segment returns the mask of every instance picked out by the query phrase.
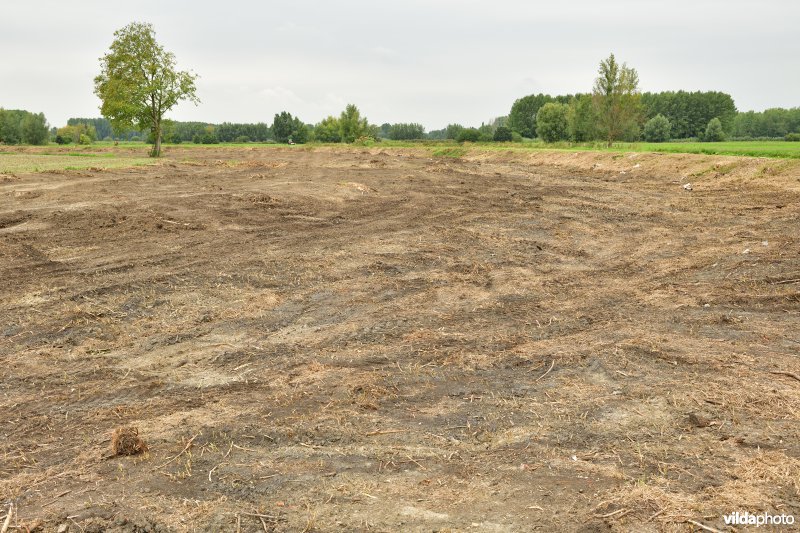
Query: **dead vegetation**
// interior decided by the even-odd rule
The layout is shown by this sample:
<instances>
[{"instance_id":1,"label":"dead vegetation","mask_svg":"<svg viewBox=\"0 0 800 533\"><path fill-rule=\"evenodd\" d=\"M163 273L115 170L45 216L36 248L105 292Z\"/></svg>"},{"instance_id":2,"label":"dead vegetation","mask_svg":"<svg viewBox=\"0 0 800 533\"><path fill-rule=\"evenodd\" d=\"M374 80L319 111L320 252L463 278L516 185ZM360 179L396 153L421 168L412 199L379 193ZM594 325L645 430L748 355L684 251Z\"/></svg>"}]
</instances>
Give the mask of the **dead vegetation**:
<instances>
[{"instance_id":1,"label":"dead vegetation","mask_svg":"<svg viewBox=\"0 0 800 533\"><path fill-rule=\"evenodd\" d=\"M721 515L736 511L800 514L800 364L800 247L800 174L797 163L742 158L645 154L466 152L443 159L418 149L173 149L158 167L21 175L0 185L0 412L6 414L0 433L0 523L12 528L75 531L679 531L726 530Z\"/></svg>"},{"instance_id":2,"label":"dead vegetation","mask_svg":"<svg viewBox=\"0 0 800 533\"><path fill-rule=\"evenodd\" d=\"M111 447L112 455L117 456L131 456L141 454L147 452L148 448L145 442L139 435L139 428L127 426L117 428L112 432L111 441Z\"/></svg>"}]
</instances>

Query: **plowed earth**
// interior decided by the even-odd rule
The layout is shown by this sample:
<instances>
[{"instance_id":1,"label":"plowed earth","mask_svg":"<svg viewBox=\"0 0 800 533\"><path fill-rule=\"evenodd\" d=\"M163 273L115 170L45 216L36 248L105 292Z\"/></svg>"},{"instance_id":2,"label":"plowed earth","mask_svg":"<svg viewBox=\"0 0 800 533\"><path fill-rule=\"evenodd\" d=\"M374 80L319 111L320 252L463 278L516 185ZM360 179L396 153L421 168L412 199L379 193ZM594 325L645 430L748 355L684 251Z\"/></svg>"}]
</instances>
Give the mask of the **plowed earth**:
<instances>
[{"instance_id":1,"label":"plowed earth","mask_svg":"<svg viewBox=\"0 0 800 533\"><path fill-rule=\"evenodd\" d=\"M428 151L404 149L170 149L160 165L128 169L69 171L7 176L0 183L0 520L14 502L11 528L78 531L689 531L699 523L724 530L723 514L736 511L800 514L800 173L795 162L700 156L470 152L460 158L432 157ZM136 426L149 451L138 456L111 456L111 432L119 426Z\"/></svg>"}]
</instances>

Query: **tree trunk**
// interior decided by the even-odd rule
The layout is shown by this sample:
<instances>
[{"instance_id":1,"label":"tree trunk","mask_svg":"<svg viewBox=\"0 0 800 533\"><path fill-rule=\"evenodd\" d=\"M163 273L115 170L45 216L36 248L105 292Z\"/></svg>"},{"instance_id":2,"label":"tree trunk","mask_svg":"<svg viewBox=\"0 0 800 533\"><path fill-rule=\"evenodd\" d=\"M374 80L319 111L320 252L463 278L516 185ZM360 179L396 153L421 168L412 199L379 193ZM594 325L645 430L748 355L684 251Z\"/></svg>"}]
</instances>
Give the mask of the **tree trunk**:
<instances>
[{"instance_id":1,"label":"tree trunk","mask_svg":"<svg viewBox=\"0 0 800 533\"><path fill-rule=\"evenodd\" d=\"M161 128L159 123L153 129L154 138L154 142L151 154L150 153L151 157L160 157L161 147Z\"/></svg>"}]
</instances>

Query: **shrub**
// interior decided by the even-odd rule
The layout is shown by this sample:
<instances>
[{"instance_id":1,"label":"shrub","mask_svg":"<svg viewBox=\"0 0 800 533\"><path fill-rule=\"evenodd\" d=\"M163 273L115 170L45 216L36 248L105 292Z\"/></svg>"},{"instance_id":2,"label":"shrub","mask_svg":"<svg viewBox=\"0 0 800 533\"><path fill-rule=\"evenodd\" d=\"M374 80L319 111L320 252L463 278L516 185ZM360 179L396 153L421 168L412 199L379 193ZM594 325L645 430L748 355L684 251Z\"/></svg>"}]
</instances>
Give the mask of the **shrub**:
<instances>
[{"instance_id":1,"label":"shrub","mask_svg":"<svg viewBox=\"0 0 800 533\"><path fill-rule=\"evenodd\" d=\"M246 143L250 142L250 140L249 136L243 135L237 137L233 140L237 143Z\"/></svg>"},{"instance_id":2,"label":"shrub","mask_svg":"<svg viewBox=\"0 0 800 533\"><path fill-rule=\"evenodd\" d=\"M788 133L785 137L786 142L787 141L794 142L800 142L800 133Z\"/></svg>"},{"instance_id":3,"label":"shrub","mask_svg":"<svg viewBox=\"0 0 800 533\"><path fill-rule=\"evenodd\" d=\"M354 145L369 147L375 145L376 139L371 136L367 135L362 135L355 139L353 142Z\"/></svg>"},{"instance_id":4,"label":"shrub","mask_svg":"<svg viewBox=\"0 0 800 533\"><path fill-rule=\"evenodd\" d=\"M658 114L646 122L643 133L645 141L657 143L668 141L670 137L671 124L667 118L660 114Z\"/></svg>"},{"instance_id":5,"label":"shrub","mask_svg":"<svg viewBox=\"0 0 800 533\"><path fill-rule=\"evenodd\" d=\"M544 105L538 110L536 121L536 131L538 136L547 143L551 143L568 139L568 105L550 102Z\"/></svg>"},{"instance_id":6,"label":"shrub","mask_svg":"<svg viewBox=\"0 0 800 533\"><path fill-rule=\"evenodd\" d=\"M475 128L466 128L458 133L457 142L478 142L480 139L481 133Z\"/></svg>"},{"instance_id":7,"label":"shrub","mask_svg":"<svg viewBox=\"0 0 800 533\"><path fill-rule=\"evenodd\" d=\"M496 142L511 142L513 139L512 131L508 127L500 126L495 131L492 139Z\"/></svg>"},{"instance_id":8,"label":"shrub","mask_svg":"<svg viewBox=\"0 0 800 533\"><path fill-rule=\"evenodd\" d=\"M85 134L81 134L79 138L79 143L82 145L88 145L92 144L92 140L89 136Z\"/></svg>"},{"instance_id":9,"label":"shrub","mask_svg":"<svg viewBox=\"0 0 800 533\"><path fill-rule=\"evenodd\" d=\"M720 142L725 140L725 134L722 127L721 121L715 117L710 120L707 126L703 139L704 142Z\"/></svg>"},{"instance_id":10,"label":"shrub","mask_svg":"<svg viewBox=\"0 0 800 533\"><path fill-rule=\"evenodd\" d=\"M519 133L515 131L512 131L512 142L519 143L523 142L523 136Z\"/></svg>"}]
</instances>

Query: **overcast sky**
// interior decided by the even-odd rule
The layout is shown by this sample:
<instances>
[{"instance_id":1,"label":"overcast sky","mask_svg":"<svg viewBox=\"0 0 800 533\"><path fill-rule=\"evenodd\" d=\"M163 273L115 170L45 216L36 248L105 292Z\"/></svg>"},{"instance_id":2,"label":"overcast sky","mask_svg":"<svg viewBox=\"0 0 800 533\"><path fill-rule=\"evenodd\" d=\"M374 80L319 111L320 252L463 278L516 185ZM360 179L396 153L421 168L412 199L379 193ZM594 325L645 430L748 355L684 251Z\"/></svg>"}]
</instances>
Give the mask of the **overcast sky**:
<instances>
[{"instance_id":1,"label":"overcast sky","mask_svg":"<svg viewBox=\"0 0 800 533\"><path fill-rule=\"evenodd\" d=\"M179 68L197 72L200 106L182 103L171 112L170 119L216 122L269 122L275 113L286 109L310 124L341 111L347 103L355 103L373 123L418 122L433 130L454 122L472 126L507 113L515 98L538 92L559 94L590 91L599 61L611 52L638 70L642 91L680 90L720 90L732 94L740 110L800 106L800 0L678 0L664 1L626 0L520 1L503 0L309 1L206 1L94 0L22 2L4 0L0 6L0 106L44 112L51 125L61 126L72 116L99 117L99 102L93 93L93 79L116 30L135 20L153 23L160 43L176 54Z\"/></svg>"}]
</instances>

